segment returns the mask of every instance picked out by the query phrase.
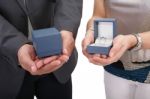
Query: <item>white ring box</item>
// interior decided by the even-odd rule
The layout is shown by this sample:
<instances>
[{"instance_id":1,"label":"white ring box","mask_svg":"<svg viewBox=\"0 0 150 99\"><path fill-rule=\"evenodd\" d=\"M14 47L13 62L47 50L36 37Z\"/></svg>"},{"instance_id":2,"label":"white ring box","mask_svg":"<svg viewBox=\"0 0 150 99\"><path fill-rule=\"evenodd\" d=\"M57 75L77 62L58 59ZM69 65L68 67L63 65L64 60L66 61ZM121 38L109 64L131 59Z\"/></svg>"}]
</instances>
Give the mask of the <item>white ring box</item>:
<instances>
[{"instance_id":1,"label":"white ring box","mask_svg":"<svg viewBox=\"0 0 150 99\"><path fill-rule=\"evenodd\" d=\"M89 45L87 48L87 52L91 54L98 54L105 55L109 55L109 52L112 46L113 38L115 37L116 33L116 20L113 18L100 18L95 20L94 21L94 43Z\"/></svg>"}]
</instances>

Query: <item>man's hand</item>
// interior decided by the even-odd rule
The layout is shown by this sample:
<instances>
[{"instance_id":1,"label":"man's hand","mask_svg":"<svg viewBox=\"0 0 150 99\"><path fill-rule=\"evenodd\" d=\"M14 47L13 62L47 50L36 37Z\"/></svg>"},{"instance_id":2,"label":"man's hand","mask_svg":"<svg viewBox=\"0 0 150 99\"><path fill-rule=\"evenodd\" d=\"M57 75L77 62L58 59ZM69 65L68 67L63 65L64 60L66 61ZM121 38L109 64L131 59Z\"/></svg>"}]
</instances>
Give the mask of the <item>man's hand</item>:
<instances>
[{"instance_id":1,"label":"man's hand","mask_svg":"<svg viewBox=\"0 0 150 99\"><path fill-rule=\"evenodd\" d=\"M18 53L18 58L19 62L23 69L27 70L28 71L32 74L36 71L37 71L37 68L34 61L36 58L35 52L33 46L28 44L23 45L19 50Z\"/></svg>"},{"instance_id":2,"label":"man's hand","mask_svg":"<svg viewBox=\"0 0 150 99\"><path fill-rule=\"evenodd\" d=\"M63 30L62 32L61 30L61 33L63 45L62 55L59 55L61 56L57 59L61 61L61 65L62 65L68 61L70 56L71 56L73 50L75 46L74 38L73 37L73 33L72 33L68 31Z\"/></svg>"},{"instance_id":3,"label":"man's hand","mask_svg":"<svg viewBox=\"0 0 150 99\"><path fill-rule=\"evenodd\" d=\"M41 64L43 63L38 63L40 64L40 66L37 66L41 68L37 70L36 75L40 75L49 73L53 72L62 67L64 63L66 63L69 59L70 55L71 55L73 50L75 46L74 37L73 39L73 34L71 32L67 31L61 31L61 34L63 42L63 47L62 54L52 61L50 62L45 62L48 64L41 65ZM45 58L44 61L46 61Z\"/></svg>"},{"instance_id":4,"label":"man's hand","mask_svg":"<svg viewBox=\"0 0 150 99\"><path fill-rule=\"evenodd\" d=\"M33 75L40 75L50 73L60 68L65 63L69 60L70 55L71 55L73 50L75 46L74 37L73 39L73 34L71 32L67 31L61 31L62 41L63 39L62 43L63 41L63 47L62 54L58 56L53 56L41 59L38 58L35 54L35 53L34 49L32 45L26 44L21 47L18 52L18 57L20 64L22 67L24 69L28 71Z\"/></svg>"},{"instance_id":5,"label":"man's hand","mask_svg":"<svg viewBox=\"0 0 150 99\"><path fill-rule=\"evenodd\" d=\"M22 46L18 51L18 59L20 64L22 68L29 72L33 75L37 75L38 69L42 66L47 64L53 61L54 60L56 60L58 56L54 56L42 59L38 59L36 55L35 56L35 51L32 45L26 44ZM54 64L54 65L59 63L56 62L58 61L52 63Z\"/></svg>"}]
</instances>

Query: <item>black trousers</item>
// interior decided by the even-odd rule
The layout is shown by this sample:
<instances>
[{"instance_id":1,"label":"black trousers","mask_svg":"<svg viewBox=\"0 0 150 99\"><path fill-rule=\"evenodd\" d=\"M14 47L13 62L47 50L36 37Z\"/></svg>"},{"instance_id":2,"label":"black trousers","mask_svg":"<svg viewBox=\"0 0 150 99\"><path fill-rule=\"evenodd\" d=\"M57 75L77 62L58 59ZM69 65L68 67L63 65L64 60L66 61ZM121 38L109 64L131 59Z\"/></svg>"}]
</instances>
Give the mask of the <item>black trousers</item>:
<instances>
[{"instance_id":1,"label":"black trousers","mask_svg":"<svg viewBox=\"0 0 150 99\"><path fill-rule=\"evenodd\" d=\"M51 74L40 76L33 76L28 73L26 73L23 84L18 95L16 99L34 99L34 95L35 97L36 95L37 99L72 99L72 86L71 77L70 79L67 83L63 84L59 83L53 74Z\"/></svg>"}]
</instances>

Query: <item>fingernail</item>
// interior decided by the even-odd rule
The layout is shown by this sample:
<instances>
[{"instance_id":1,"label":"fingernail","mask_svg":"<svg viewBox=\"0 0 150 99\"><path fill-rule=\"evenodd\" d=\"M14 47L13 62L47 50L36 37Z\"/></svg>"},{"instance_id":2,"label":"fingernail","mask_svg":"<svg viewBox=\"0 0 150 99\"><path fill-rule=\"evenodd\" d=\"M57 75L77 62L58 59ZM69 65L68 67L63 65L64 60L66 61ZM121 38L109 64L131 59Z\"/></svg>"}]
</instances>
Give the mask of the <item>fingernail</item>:
<instances>
[{"instance_id":1,"label":"fingernail","mask_svg":"<svg viewBox=\"0 0 150 99\"><path fill-rule=\"evenodd\" d=\"M36 65L38 69L39 68L40 68L42 63L40 62L42 61L38 61ZM35 67L35 66L34 65L34 67Z\"/></svg>"},{"instance_id":2,"label":"fingernail","mask_svg":"<svg viewBox=\"0 0 150 99\"><path fill-rule=\"evenodd\" d=\"M66 54L68 53L67 48L66 50L65 48L63 52Z\"/></svg>"},{"instance_id":3,"label":"fingernail","mask_svg":"<svg viewBox=\"0 0 150 99\"><path fill-rule=\"evenodd\" d=\"M31 66L31 68L32 72L36 72L37 70L38 69L34 66Z\"/></svg>"},{"instance_id":4,"label":"fingernail","mask_svg":"<svg viewBox=\"0 0 150 99\"><path fill-rule=\"evenodd\" d=\"M66 57L66 62L68 62L69 58L69 56Z\"/></svg>"},{"instance_id":5,"label":"fingernail","mask_svg":"<svg viewBox=\"0 0 150 99\"><path fill-rule=\"evenodd\" d=\"M40 67L41 69L41 65L37 65L38 70Z\"/></svg>"},{"instance_id":6,"label":"fingernail","mask_svg":"<svg viewBox=\"0 0 150 99\"><path fill-rule=\"evenodd\" d=\"M52 61L46 60L45 59L44 64L47 64Z\"/></svg>"},{"instance_id":7,"label":"fingernail","mask_svg":"<svg viewBox=\"0 0 150 99\"><path fill-rule=\"evenodd\" d=\"M114 55L114 53L110 53L110 57L113 57Z\"/></svg>"},{"instance_id":8,"label":"fingernail","mask_svg":"<svg viewBox=\"0 0 150 99\"><path fill-rule=\"evenodd\" d=\"M60 65L61 63L61 61L59 61L58 60L57 65Z\"/></svg>"}]
</instances>

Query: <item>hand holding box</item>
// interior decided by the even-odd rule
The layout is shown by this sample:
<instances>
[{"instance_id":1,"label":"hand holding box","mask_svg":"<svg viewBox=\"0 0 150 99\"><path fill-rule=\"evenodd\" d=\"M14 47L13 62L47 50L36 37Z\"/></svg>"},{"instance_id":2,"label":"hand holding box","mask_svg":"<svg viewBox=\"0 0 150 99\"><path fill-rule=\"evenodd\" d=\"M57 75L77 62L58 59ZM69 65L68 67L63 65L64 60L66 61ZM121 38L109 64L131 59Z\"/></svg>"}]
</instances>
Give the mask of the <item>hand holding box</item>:
<instances>
[{"instance_id":1,"label":"hand holding box","mask_svg":"<svg viewBox=\"0 0 150 99\"><path fill-rule=\"evenodd\" d=\"M87 52L91 54L97 54L108 55L112 45L113 39L115 37L116 33L116 20L112 18L99 18L101 19L96 19L94 22L94 41L95 41L94 43L89 45L87 48Z\"/></svg>"}]
</instances>

